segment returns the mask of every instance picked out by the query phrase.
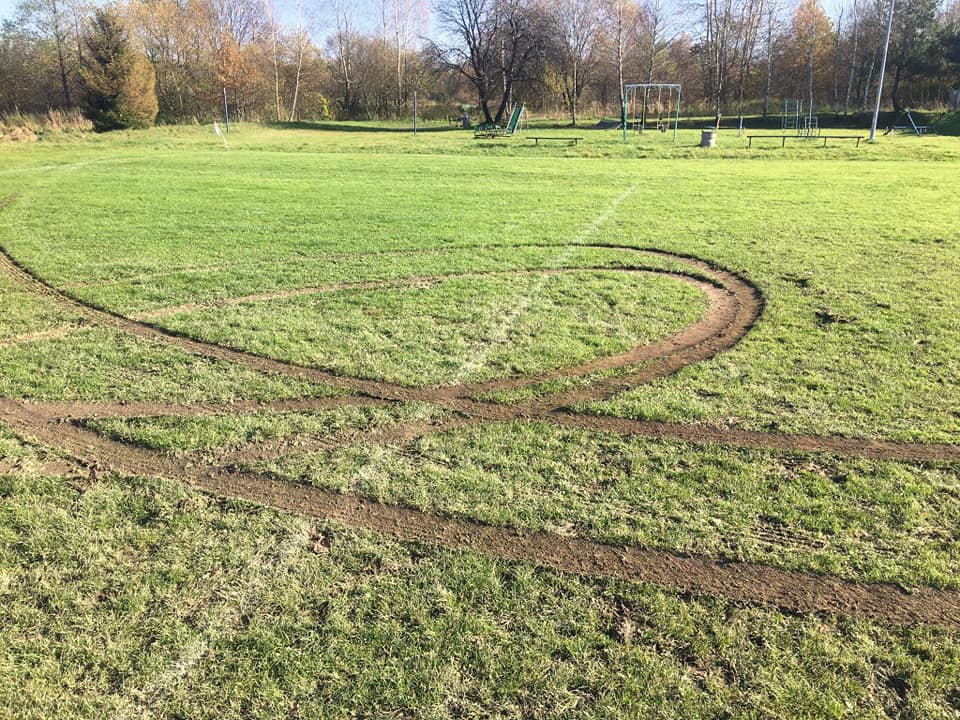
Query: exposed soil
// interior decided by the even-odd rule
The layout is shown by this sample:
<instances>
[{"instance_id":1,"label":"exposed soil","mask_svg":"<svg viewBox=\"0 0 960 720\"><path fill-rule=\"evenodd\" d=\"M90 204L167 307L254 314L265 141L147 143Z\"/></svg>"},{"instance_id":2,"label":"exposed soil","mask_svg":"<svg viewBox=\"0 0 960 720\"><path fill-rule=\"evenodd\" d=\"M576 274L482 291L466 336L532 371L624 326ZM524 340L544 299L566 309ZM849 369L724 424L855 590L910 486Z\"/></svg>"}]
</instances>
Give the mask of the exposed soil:
<instances>
[{"instance_id":1,"label":"exposed soil","mask_svg":"<svg viewBox=\"0 0 960 720\"><path fill-rule=\"evenodd\" d=\"M762 294L744 278L697 259L619 245L588 244L581 247L613 249L625 253L653 253L688 266L689 272L670 272L644 266L544 269L520 274L592 271L660 273L699 288L709 301L703 318L668 338L573 367L559 368L531 376L434 387L409 387L393 383L339 375L320 368L306 367L181 335L88 305L45 284L3 250L0 254L0 268L25 289L51 298L89 321L169 345L193 354L237 363L262 372L290 375L333 386L350 395L342 397L307 397L275 402L238 402L224 405L147 403L27 402L0 398L0 420L22 436L64 451L94 470L182 478L204 490L372 530L394 540L423 542L483 553L508 561L525 561L561 571L655 583L681 592L722 596L737 601L771 604L788 611L841 613L900 624L922 623L960 630L960 593L924 588L909 592L888 584L856 583L809 573L790 572L747 562L725 563L703 556L682 556L651 548L617 547L575 537L489 525L337 493L237 469L235 465L267 461L287 452L306 452L353 443L407 443L421 436L473 424L495 421L540 420L566 427L684 441L911 461L960 461L960 446L920 444L766 433L697 425L638 421L576 413L568 409L578 403L606 398L731 348L748 332L763 310ZM340 432L324 437L268 441L210 454L190 453L174 456L118 442L83 426L82 419L116 417L195 416L266 411L306 411L401 401L435 403L455 413L451 419L393 424L363 432ZM480 393L520 388L556 378L581 377L615 368L630 370L545 399L504 406L475 399ZM214 303L220 305L338 290L431 283L458 276L428 277L361 283L253 295ZM208 306L185 305L143 314L143 320ZM0 210L13 199L0 200Z\"/></svg>"},{"instance_id":2,"label":"exposed soil","mask_svg":"<svg viewBox=\"0 0 960 720\"><path fill-rule=\"evenodd\" d=\"M377 532L394 541L428 543L486 554L508 561L530 562L559 571L653 583L685 593L715 595L738 601L771 604L790 612L821 612L840 613L904 625L920 623L956 630L960 629L960 593L926 588L907 591L891 584L855 583L810 573L791 572L753 563L735 562L727 563L700 556L684 556L652 548L622 547L536 531L479 524L466 519L424 512L280 480L269 476L220 467L196 465L188 459L172 457L113 441L74 423L65 423L26 405L3 399L0 403L0 421L44 444L59 446L73 455L103 458L98 470L183 478L205 491L242 499Z\"/></svg>"}]
</instances>

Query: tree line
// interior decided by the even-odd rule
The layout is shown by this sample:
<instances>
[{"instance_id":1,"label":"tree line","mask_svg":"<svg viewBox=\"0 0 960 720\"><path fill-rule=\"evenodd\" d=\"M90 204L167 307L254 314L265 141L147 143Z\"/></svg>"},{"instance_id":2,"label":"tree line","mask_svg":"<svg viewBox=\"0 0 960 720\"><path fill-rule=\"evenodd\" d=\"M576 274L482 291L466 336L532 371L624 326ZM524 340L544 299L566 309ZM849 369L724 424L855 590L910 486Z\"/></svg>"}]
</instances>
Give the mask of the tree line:
<instances>
[{"instance_id":1,"label":"tree line","mask_svg":"<svg viewBox=\"0 0 960 720\"><path fill-rule=\"evenodd\" d=\"M721 117L780 114L784 98L799 101L804 107L848 116L871 108L879 75L888 0L845 0L831 17L817 0L690 0L482 0L301 0L280 17L269 0L120 0L103 10L84 0L22 0L0 31L0 111L42 112L90 105L91 88L115 71L97 53L108 40L126 64L120 82L126 95L99 87L117 107L137 106L164 122L204 122L222 116L225 103L232 118L243 120L381 119L410 116L414 92L422 114L454 118L465 111L484 121L500 121L518 101L534 112L567 117L575 125L582 116L620 115L624 83L682 83L684 112ZM956 109L960 87L960 0L897 0L883 101L894 108ZM631 114L668 115L673 98L655 90L637 95Z\"/></svg>"}]
</instances>

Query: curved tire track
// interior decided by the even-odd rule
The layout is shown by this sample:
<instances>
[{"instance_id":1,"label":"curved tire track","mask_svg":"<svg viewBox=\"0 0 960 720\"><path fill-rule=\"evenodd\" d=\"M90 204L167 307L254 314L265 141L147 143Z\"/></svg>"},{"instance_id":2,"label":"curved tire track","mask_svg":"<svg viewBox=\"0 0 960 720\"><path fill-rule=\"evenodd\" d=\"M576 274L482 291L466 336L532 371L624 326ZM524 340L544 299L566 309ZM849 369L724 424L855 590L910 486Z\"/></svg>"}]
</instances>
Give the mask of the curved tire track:
<instances>
[{"instance_id":1,"label":"curved tire track","mask_svg":"<svg viewBox=\"0 0 960 720\"><path fill-rule=\"evenodd\" d=\"M161 415L211 415L234 411L305 410L408 401L435 403L459 413L460 417L435 426L384 428L371 435L383 442L401 442L442 429L490 421L543 420L567 427L696 442L917 461L960 460L960 446L899 443L771 434L668 423L655 423L575 414L566 409L572 404L603 398L713 356L735 345L750 329L762 310L761 293L741 277L694 258L618 245L581 244L585 247L651 252L686 264L693 272L662 271L644 267L602 268L611 272L660 272L702 289L710 303L704 318L667 339L583 364L525 377L418 389L387 382L348 377L186 337L84 303L47 285L1 250L0 267L25 288L69 306L87 320L199 355L237 363L264 372L296 376L354 393L351 397L303 398L272 403L239 403L231 405L166 405L159 403L26 403L0 398L0 419L24 436L64 450L94 466L129 474L160 475L186 479L203 490L368 529L395 540L424 542L487 554L509 561L525 561L562 571L655 583L682 592L723 596L734 600L772 604L792 612L836 612L902 624L922 623L960 630L960 593L924 588L909 593L891 584L855 583L814 574L787 571L752 563L731 563L637 547L619 547L535 531L491 526L318 489L220 465L201 465L109 439L78 424L75 419ZM545 400L507 406L483 402L474 398L485 392L523 387L547 380L637 366L633 370ZM231 456L230 461L266 457L282 448L282 443ZM591 268L565 268L558 271L583 271Z\"/></svg>"}]
</instances>

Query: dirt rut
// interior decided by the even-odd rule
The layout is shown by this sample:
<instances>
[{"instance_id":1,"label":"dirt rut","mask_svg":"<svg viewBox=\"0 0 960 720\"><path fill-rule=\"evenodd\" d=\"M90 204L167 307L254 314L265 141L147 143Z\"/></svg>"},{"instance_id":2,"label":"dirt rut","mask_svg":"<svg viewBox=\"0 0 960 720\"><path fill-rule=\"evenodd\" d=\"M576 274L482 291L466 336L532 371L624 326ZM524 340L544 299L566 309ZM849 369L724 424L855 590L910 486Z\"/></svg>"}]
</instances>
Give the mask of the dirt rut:
<instances>
[{"instance_id":1,"label":"dirt rut","mask_svg":"<svg viewBox=\"0 0 960 720\"><path fill-rule=\"evenodd\" d=\"M404 401L435 403L455 413L453 418L431 424L422 422L311 441L318 449L339 442L407 442L422 435L490 421L540 420L566 427L694 442L914 461L959 461L960 447L797 436L668 423L655 423L577 414L568 409L577 403L601 399L713 356L734 346L750 329L764 307L760 292L742 277L697 259L620 245L584 244L579 247L650 253L687 265L691 272L664 271L638 265L607 268L559 268L520 272L567 272L588 271L661 273L699 288L708 300L708 310L699 321L666 339L574 367L560 368L528 377L433 387L413 387L340 375L318 368L305 367L188 337L84 303L47 285L3 251L0 255L0 268L25 288L71 308L86 320L179 348L188 353L236 363L264 372L291 375L331 385L350 395L342 397L298 398L270 403L242 402L227 405L142 403L21 402L0 398L0 420L27 438L67 451L87 466L125 473L182 478L207 491L372 530L394 540L423 542L483 553L509 561L524 561L566 572L650 582L685 593L723 596L738 601L771 604L791 612L834 612L908 625L919 622L960 631L960 593L924 588L909 593L888 584L867 584L741 562L725 563L705 557L680 555L649 548L615 546L536 531L483 525L469 520L390 505L235 469L231 463L267 460L286 449L288 440L242 448L200 464L194 454L179 458L120 443L93 432L77 421L84 418L214 415L233 412L302 411ZM520 388L548 380L624 369L628 371L549 398L515 405L497 405L476 400L481 393ZM236 299L236 303L324 291L322 287L282 293L267 293ZM428 282L435 278L409 278L407 282ZM196 309L196 305L184 305L169 311ZM391 284L403 288L403 280L390 280ZM165 310L143 316L159 318Z\"/></svg>"}]
</instances>

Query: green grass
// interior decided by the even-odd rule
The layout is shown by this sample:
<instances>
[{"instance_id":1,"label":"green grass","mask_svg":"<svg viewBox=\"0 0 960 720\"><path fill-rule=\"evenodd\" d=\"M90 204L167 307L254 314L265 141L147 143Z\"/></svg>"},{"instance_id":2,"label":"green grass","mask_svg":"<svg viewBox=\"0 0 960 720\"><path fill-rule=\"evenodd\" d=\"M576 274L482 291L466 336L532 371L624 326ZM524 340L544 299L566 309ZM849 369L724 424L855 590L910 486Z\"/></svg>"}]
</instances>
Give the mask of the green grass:
<instances>
[{"instance_id":1,"label":"green grass","mask_svg":"<svg viewBox=\"0 0 960 720\"><path fill-rule=\"evenodd\" d=\"M267 411L255 413L186 418L171 416L143 418L109 418L87 422L89 426L112 438L141 446L174 454L192 451L209 451L227 448L242 448L247 445L274 440L293 440L308 437L328 437L344 431L361 432L405 422L444 418L448 414L433 406L414 403L380 406L357 406L307 413L296 412L288 413Z\"/></svg>"},{"instance_id":2,"label":"green grass","mask_svg":"<svg viewBox=\"0 0 960 720\"><path fill-rule=\"evenodd\" d=\"M282 458L254 466L280 478L440 513L462 515L496 525L529 527L616 543L635 544L729 560L744 560L863 581L960 588L960 506L955 468L839 458L636 439L525 422L488 424L430 435L407 445L374 443L347 432L437 416L426 407L413 406L399 417L396 409L348 408L313 414L270 413L239 417L116 419L92 424L112 437L166 452L236 448L270 439L320 437L339 433L346 438L344 447L306 455L293 444Z\"/></svg>"},{"instance_id":3,"label":"green grass","mask_svg":"<svg viewBox=\"0 0 960 720\"><path fill-rule=\"evenodd\" d=\"M395 124L370 129L361 124L274 129L241 124L226 150L208 128L164 128L142 133L48 136L29 146L0 145L0 195L22 192L0 215L0 244L44 280L90 303L123 314L348 282L469 273L599 266L590 272L449 278L420 288L380 287L202 308L149 321L280 358L416 385L525 374L591 359L670 333L703 313L703 296L667 276L629 276L614 269L637 264L667 270L681 267L650 254L575 246L608 242L694 255L744 275L764 293L764 314L740 344L716 357L607 401L585 404L585 412L800 433L958 443L960 434L960 230L955 188L960 142L951 137L890 137L866 146L744 148L745 140L724 132L715 151L697 149L698 132L684 131L677 146L656 134L622 145L618 133L586 130L578 148L474 140L468 133L438 130L412 137ZM686 598L644 584L590 580L436 548L393 544L371 535L191 492L179 482L107 475L92 483L38 475L31 467L56 454L1 432L0 459L19 470L0 478L0 716L289 717L954 717L960 710L960 635L829 616L795 616L717 598ZM960 587L958 467L882 462L647 441L517 422L453 430L400 446L358 442L323 453L289 455L268 468L297 481L490 522L911 586ZM30 399L216 402L335 395L334 389L208 360L92 325L67 336L4 347L4 340L77 322L73 313L0 279L0 396ZM204 418L100 421L94 426L117 439L203 459L253 443L352 433L447 416L435 406L400 405L309 413L262 413ZM495 397L513 403L577 386L585 381L563 379Z\"/></svg>"},{"instance_id":4,"label":"green grass","mask_svg":"<svg viewBox=\"0 0 960 720\"><path fill-rule=\"evenodd\" d=\"M47 330L54 326L80 322L80 316L34 294L19 290L7 276L0 276L0 345L5 339L40 331Z\"/></svg>"},{"instance_id":5,"label":"green grass","mask_svg":"<svg viewBox=\"0 0 960 720\"><path fill-rule=\"evenodd\" d=\"M110 157L100 157L103 139L62 150L73 165L60 172L47 165L22 172L27 193L0 215L0 231L8 248L47 279L90 301L123 312L137 312L173 304L367 278L470 268L474 250L426 255L322 259L324 255L388 250L452 248L495 243L615 242L695 254L744 273L762 289L768 304L760 324L737 350L594 411L681 420L732 421L744 426L819 433L948 441L960 431L957 401L945 390L960 381L960 260L950 164L905 159L862 162L771 158L763 163L676 160L568 159L549 155L508 161L501 157L326 152L328 143L352 138L361 151L371 135L400 151L410 139L398 134L345 133L330 140L325 132L311 131L308 149L279 131L250 131L250 140L286 150L199 150L200 130L119 138ZM498 250L476 260L477 268L508 264ZM619 197L607 221L593 224ZM49 147L38 147L32 162L40 162ZM165 148L163 138L190 146ZM937 147L954 139L930 138ZM84 165L77 156L98 160Z\"/></svg>"},{"instance_id":6,"label":"green grass","mask_svg":"<svg viewBox=\"0 0 960 720\"><path fill-rule=\"evenodd\" d=\"M0 349L0 395L6 397L57 400L120 400L192 403L213 402L229 402L240 399L255 400L276 400L307 395L321 397L338 395L338 391L331 387L288 378L260 374L229 362L203 359L155 342L146 341L107 329L94 327L76 332L66 340L40 340Z\"/></svg>"},{"instance_id":7,"label":"green grass","mask_svg":"<svg viewBox=\"0 0 960 720\"><path fill-rule=\"evenodd\" d=\"M257 302L178 315L161 322L177 332L305 365L322 367L343 374L417 385L477 381L536 372L580 364L598 356L611 355L677 332L698 319L707 306L703 294L672 279L612 273L575 273L558 276L497 276L453 279L427 287L339 293L268 302Z\"/></svg>"},{"instance_id":8,"label":"green grass","mask_svg":"<svg viewBox=\"0 0 960 720\"><path fill-rule=\"evenodd\" d=\"M19 718L132 716L208 718L243 717L542 717L951 718L960 704L960 636L924 628L902 629L829 617L796 617L719 600L684 598L641 584L593 581L490 560L477 555L386 543L374 536L187 492L178 482L106 477L83 494L61 480L2 477L0 485L0 712Z\"/></svg>"}]
</instances>

